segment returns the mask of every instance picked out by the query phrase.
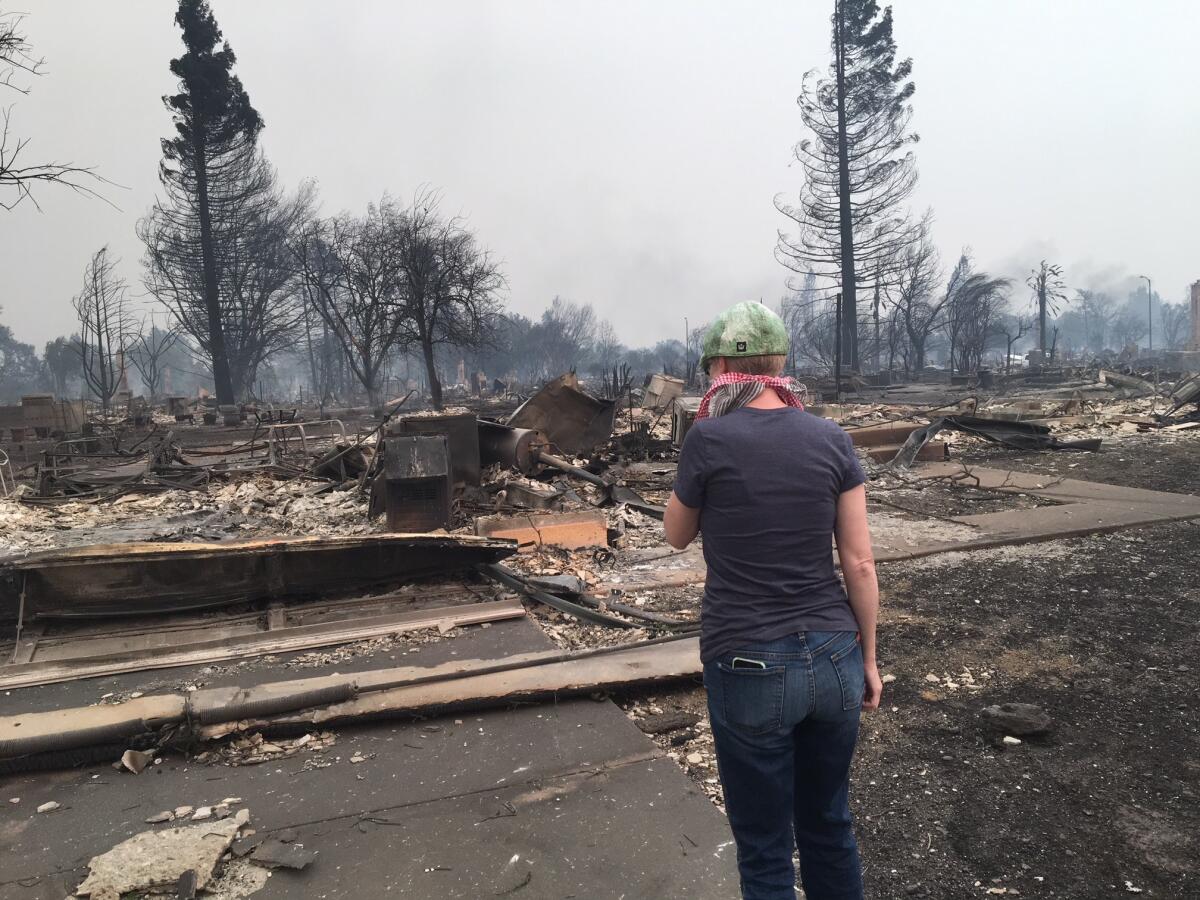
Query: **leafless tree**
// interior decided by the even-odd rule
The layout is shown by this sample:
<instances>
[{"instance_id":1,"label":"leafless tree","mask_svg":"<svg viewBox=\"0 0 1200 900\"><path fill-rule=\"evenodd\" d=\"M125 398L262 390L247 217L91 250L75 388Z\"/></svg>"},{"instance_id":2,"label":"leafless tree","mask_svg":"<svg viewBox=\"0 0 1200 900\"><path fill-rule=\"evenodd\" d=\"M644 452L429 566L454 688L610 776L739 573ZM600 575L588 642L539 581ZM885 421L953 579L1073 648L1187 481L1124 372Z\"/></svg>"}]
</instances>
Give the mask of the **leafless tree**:
<instances>
[{"instance_id":1,"label":"leafless tree","mask_svg":"<svg viewBox=\"0 0 1200 900\"><path fill-rule=\"evenodd\" d=\"M432 190L420 191L400 221L402 230L399 248L400 291L398 317L403 345L419 352L425 363L432 403L436 409L442 409L442 387L434 355L438 347L477 348L493 340L500 310L500 293L506 284L497 260L483 247L461 217L444 217L439 210L440 197Z\"/></svg>"},{"instance_id":2,"label":"leafless tree","mask_svg":"<svg viewBox=\"0 0 1200 900\"><path fill-rule=\"evenodd\" d=\"M596 334L596 319L593 307L586 303L580 304L556 296L544 312L536 328L536 337L541 349L540 355L543 361L542 377L554 377L566 371L575 369L591 348Z\"/></svg>"},{"instance_id":3,"label":"leafless tree","mask_svg":"<svg viewBox=\"0 0 1200 900\"><path fill-rule=\"evenodd\" d=\"M0 206L10 211L26 198L37 207L32 191L37 184L59 184L84 195L95 197L99 196L89 183L104 182L92 169L70 163L50 162L44 163L26 162L25 154L30 138L14 138L11 133L11 106L0 109L3 125L0 134ZM22 77L36 77L44 74L44 60L34 55L32 47L22 30L23 14L0 11L0 87L27 95L31 88L21 81Z\"/></svg>"},{"instance_id":4,"label":"leafless tree","mask_svg":"<svg viewBox=\"0 0 1200 900\"><path fill-rule=\"evenodd\" d=\"M1011 373L1011 364L1013 356L1013 347L1023 336L1029 332L1033 325L1032 320L1019 316L1003 316L998 324L997 329L998 333L1006 339L1005 364L1005 374Z\"/></svg>"},{"instance_id":5,"label":"leafless tree","mask_svg":"<svg viewBox=\"0 0 1200 900\"><path fill-rule=\"evenodd\" d=\"M160 329L152 322L148 325L144 319L130 337L128 354L128 358L140 375L152 402L158 399L166 370L167 356L179 341L181 335L178 325L174 324L166 329Z\"/></svg>"},{"instance_id":6,"label":"leafless tree","mask_svg":"<svg viewBox=\"0 0 1200 900\"><path fill-rule=\"evenodd\" d=\"M381 372L393 348L400 344L406 327L399 313L404 276L401 261L405 232L404 211L386 194L378 205L372 204L360 219L347 214L311 223L292 244L292 252L300 268L305 298L333 336L353 374L366 391L371 406L380 406Z\"/></svg>"},{"instance_id":7,"label":"leafless tree","mask_svg":"<svg viewBox=\"0 0 1200 900\"><path fill-rule=\"evenodd\" d=\"M1047 324L1048 316L1057 314L1059 304L1065 299L1065 286L1061 277L1062 272L1061 267L1055 264L1048 264L1046 260L1042 260L1037 268L1032 270L1026 281L1032 292L1037 311L1039 339L1039 348L1044 354L1052 350L1047 345Z\"/></svg>"},{"instance_id":8,"label":"leafless tree","mask_svg":"<svg viewBox=\"0 0 1200 900\"><path fill-rule=\"evenodd\" d=\"M1181 349L1189 333L1190 321L1190 311L1187 303L1163 303L1160 307L1160 330L1163 337L1163 344L1166 349Z\"/></svg>"},{"instance_id":9,"label":"leafless tree","mask_svg":"<svg viewBox=\"0 0 1200 900\"><path fill-rule=\"evenodd\" d=\"M82 289L72 300L80 325L79 350L84 381L100 402L106 415L124 377L124 355L126 344L133 330L127 303L127 284L116 272L116 261L109 256L107 247L103 247L93 255L85 270Z\"/></svg>"},{"instance_id":10,"label":"leafless tree","mask_svg":"<svg viewBox=\"0 0 1200 900\"><path fill-rule=\"evenodd\" d=\"M957 270L944 294L936 296L937 286L942 276L939 256L932 242L928 216L920 226L919 239L903 248L896 271L895 287L890 293L890 302L902 328L906 339L902 354L906 375L919 375L925 365L927 347L930 336L943 325L945 307L951 298L958 274Z\"/></svg>"},{"instance_id":11,"label":"leafless tree","mask_svg":"<svg viewBox=\"0 0 1200 900\"><path fill-rule=\"evenodd\" d=\"M614 328L609 320L603 319L598 325L593 346L593 352L595 363L601 371L606 373L614 367L619 359L623 346L617 336Z\"/></svg>"},{"instance_id":12,"label":"leafless tree","mask_svg":"<svg viewBox=\"0 0 1200 900\"><path fill-rule=\"evenodd\" d=\"M1122 349L1131 344L1135 344L1148 334L1148 324L1144 315L1139 311L1135 311L1126 306L1114 319L1111 326L1111 333L1117 349Z\"/></svg>"}]
</instances>

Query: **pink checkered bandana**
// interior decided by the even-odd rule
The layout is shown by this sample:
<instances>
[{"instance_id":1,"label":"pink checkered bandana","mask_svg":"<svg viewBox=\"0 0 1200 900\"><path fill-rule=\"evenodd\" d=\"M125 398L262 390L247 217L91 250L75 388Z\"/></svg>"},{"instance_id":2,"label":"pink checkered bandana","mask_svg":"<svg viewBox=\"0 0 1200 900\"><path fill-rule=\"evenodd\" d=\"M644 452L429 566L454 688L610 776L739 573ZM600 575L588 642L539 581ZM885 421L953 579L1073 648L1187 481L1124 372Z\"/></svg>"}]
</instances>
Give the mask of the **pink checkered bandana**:
<instances>
[{"instance_id":1,"label":"pink checkered bandana","mask_svg":"<svg viewBox=\"0 0 1200 900\"><path fill-rule=\"evenodd\" d=\"M766 388L772 388L782 401L791 407L803 409L801 398L807 389L791 378L735 373L727 373L714 378L699 407L697 419L718 417L748 404Z\"/></svg>"}]
</instances>

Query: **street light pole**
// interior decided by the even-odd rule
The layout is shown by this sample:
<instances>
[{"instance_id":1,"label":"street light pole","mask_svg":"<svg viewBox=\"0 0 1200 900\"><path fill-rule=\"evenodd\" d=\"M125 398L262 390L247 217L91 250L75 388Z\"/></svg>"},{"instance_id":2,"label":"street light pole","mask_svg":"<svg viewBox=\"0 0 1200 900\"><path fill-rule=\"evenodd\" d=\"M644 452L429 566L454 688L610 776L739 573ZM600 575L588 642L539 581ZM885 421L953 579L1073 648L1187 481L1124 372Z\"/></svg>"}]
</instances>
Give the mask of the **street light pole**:
<instances>
[{"instance_id":1,"label":"street light pole","mask_svg":"<svg viewBox=\"0 0 1200 900\"><path fill-rule=\"evenodd\" d=\"M1153 296L1151 280L1148 276L1142 275L1139 277L1147 281L1148 305L1148 350L1153 351L1153 330L1152 307L1152 300Z\"/></svg>"}]
</instances>

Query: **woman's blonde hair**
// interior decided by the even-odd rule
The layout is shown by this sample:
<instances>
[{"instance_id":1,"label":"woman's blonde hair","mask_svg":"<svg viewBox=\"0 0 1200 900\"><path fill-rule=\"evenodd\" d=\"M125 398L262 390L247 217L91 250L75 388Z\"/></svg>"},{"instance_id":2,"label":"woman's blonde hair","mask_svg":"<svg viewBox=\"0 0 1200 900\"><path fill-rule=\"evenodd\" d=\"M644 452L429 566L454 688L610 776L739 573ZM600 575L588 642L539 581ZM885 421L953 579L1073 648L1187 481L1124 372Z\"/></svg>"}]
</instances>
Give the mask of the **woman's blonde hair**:
<instances>
[{"instance_id":1,"label":"woman's blonde hair","mask_svg":"<svg viewBox=\"0 0 1200 900\"><path fill-rule=\"evenodd\" d=\"M752 375L779 376L783 372L786 362L786 355L766 355L762 356L738 357L722 357L726 363L726 370L731 373L736 373Z\"/></svg>"}]
</instances>

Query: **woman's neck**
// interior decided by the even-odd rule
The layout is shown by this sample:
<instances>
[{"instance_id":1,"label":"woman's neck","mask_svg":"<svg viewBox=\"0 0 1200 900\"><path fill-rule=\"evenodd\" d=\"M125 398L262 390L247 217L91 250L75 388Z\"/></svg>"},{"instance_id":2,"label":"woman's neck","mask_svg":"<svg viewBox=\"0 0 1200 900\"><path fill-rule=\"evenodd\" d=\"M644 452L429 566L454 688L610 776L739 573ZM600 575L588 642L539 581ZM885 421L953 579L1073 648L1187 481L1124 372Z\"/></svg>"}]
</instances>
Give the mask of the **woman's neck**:
<instances>
[{"instance_id":1,"label":"woman's neck","mask_svg":"<svg viewBox=\"0 0 1200 900\"><path fill-rule=\"evenodd\" d=\"M788 405L780 398L775 390L771 388L765 388L752 400L746 404L747 407L758 409L774 409L786 407Z\"/></svg>"}]
</instances>

